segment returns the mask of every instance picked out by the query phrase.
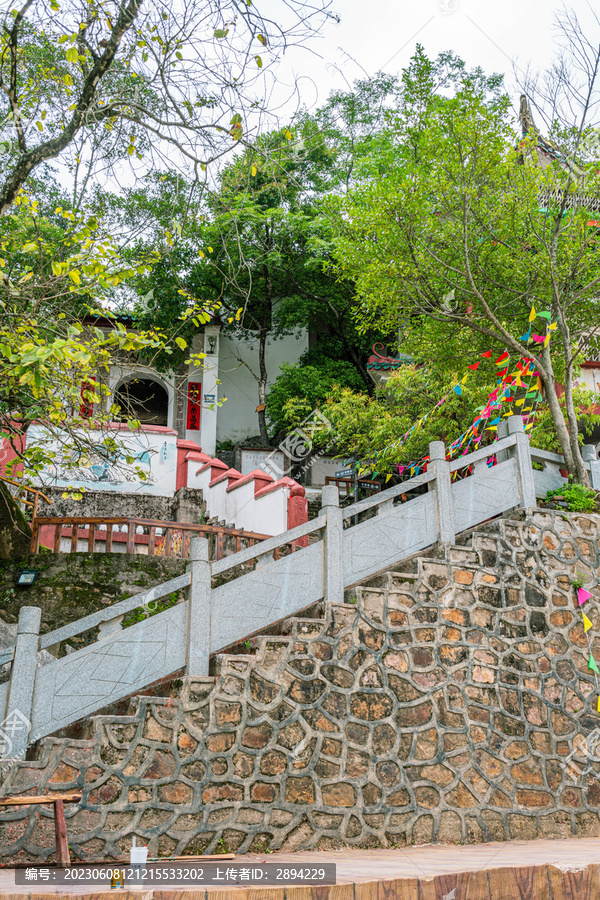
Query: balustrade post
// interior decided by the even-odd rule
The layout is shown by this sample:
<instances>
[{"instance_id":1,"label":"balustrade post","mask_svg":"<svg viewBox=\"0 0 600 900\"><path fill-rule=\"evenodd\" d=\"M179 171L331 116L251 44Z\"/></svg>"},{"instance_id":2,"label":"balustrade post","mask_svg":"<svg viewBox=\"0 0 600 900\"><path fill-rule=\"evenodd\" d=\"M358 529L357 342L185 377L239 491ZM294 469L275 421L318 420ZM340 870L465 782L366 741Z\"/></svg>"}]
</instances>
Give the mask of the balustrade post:
<instances>
[{"instance_id":1,"label":"balustrade post","mask_svg":"<svg viewBox=\"0 0 600 900\"><path fill-rule=\"evenodd\" d=\"M20 609L14 659L12 663L8 697L4 720L0 725L2 749L3 758L24 759L32 726L33 706L41 616L41 608L31 606L24 606Z\"/></svg>"},{"instance_id":2,"label":"balustrade post","mask_svg":"<svg viewBox=\"0 0 600 900\"><path fill-rule=\"evenodd\" d=\"M435 485L434 489L436 510L438 541L444 544L453 544L456 536L451 481L450 463L446 458L445 446L443 441L434 441L429 443L430 468L435 472Z\"/></svg>"},{"instance_id":3,"label":"balustrade post","mask_svg":"<svg viewBox=\"0 0 600 900\"><path fill-rule=\"evenodd\" d=\"M516 442L512 452L518 468L521 506L525 508L535 508L537 504L534 476L532 465L529 438L524 432L522 416L509 416L508 421L508 433L515 436Z\"/></svg>"},{"instance_id":4,"label":"balustrade post","mask_svg":"<svg viewBox=\"0 0 600 900\"><path fill-rule=\"evenodd\" d=\"M590 484L593 489L600 490L600 461L597 457L596 447L592 444L587 444L582 447L582 456L590 475Z\"/></svg>"},{"instance_id":5,"label":"balustrade post","mask_svg":"<svg viewBox=\"0 0 600 900\"><path fill-rule=\"evenodd\" d=\"M497 426L497 436L498 440L508 437L509 433L507 419L503 419ZM510 451L508 449L496 452L496 459L498 464L507 461L510 457Z\"/></svg>"},{"instance_id":6,"label":"balustrade post","mask_svg":"<svg viewBox=\"0 0 600 900\"><path fill-rule=\"evenodd\" d=\"M191 582L187 592L188 602L187 665L187 674L193 676L207 676L209 672L209 665L211 630L211 566L209 560L208 539L195 535L190 542L190 554L187 569L191 576Z\"/></svg>"},{"instance_id":7,"label":"balustrade post","mask_svg":"<svg viewBox=\"0 0 600 900\"><path fill-rule=\"evenodd\" d=\"M321 513L327 516L325 535L325 597L329 602L344 603L343 552L343 514L339 504L339 490L337 485L330 485L322 487L322 498Z\"/></svg>"}]
</instances>

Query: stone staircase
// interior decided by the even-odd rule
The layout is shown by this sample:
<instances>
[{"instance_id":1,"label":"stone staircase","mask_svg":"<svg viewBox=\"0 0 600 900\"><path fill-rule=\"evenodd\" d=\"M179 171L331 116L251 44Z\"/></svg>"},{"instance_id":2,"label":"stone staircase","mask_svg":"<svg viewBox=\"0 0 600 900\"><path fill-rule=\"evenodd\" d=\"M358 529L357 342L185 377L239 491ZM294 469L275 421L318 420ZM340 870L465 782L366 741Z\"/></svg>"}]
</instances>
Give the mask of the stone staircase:
<instances>
[{"instance_id":1,"label":"stone staircase","mask_svg":"<svg viewBox=\"0 0 600 900\"><path fill-rule=\"evenodd\" d=\"M474 528L448 547L435 546L346 591L345 603L321 602L254 638L250 650L243 644L213 659L212 676L184 677L163 686L163 696L136 696L125 706L90 719L83 739L46 737L4 775L2 793L83 789L81 808L71 810L67 824L71 849L82 859L121 857L135 836L156 854L283 849L394 846L435 841L478 841L600 835L600 759L572 754L576 743L598 727L595 685L588 668L587 640L573 604L572 580L580 576L592 589L600 582L600 517L530 510ZM0 854L14 861L52 860L52 821L39 812L17 809L0 818ZM593 606L587 612L598 632L600 616ZM600 642L593 636L592 649L600 656Z\"/></svg>"}]
</instances>

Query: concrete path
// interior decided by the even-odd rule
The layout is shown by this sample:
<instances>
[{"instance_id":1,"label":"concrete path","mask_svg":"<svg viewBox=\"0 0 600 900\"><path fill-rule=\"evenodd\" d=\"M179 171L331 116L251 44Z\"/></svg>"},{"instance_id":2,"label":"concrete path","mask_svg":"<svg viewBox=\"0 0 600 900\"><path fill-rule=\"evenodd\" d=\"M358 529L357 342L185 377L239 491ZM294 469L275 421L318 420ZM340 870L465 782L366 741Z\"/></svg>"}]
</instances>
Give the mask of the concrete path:
<instances>
[{"instance_id":1,"label":"concrete path","mask_svg":"<svg viewBox=\"0 0 600 900\"><path fill-rule=\"evenodd\" d=\"M240 900L386 900L532 900L600 900L600 838L482 844L465 846L446 845L413 847L404 849L280 852L239 856L233 861L224 861L222 866L250 866L257 863L270 863L303 866L334 862L337 866L337 887L255 887L227 885L221 891L224 900L232 890ZM42 884L15 887L13 869L0 869L0 899L35 896L35 900L59 894L106 900L125 900L129 897L146 900L206 900L217 888L167 886L107 891L107 885L61 887L52 891Z\"/></svg>"}]
</instances>

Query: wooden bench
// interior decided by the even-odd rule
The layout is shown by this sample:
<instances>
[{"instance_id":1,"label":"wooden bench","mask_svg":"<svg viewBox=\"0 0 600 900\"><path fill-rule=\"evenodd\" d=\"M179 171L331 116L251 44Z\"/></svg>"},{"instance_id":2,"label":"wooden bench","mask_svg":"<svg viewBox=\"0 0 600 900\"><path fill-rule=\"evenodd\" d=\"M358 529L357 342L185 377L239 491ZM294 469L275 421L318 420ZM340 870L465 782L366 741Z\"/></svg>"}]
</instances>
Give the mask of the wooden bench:
<instances>
[{"instance_id":1,"label":"wooden bench","mask_svg":"<svg viewBox=\"0 0 600 900\"><path fill-rule=\"evenodd\" d=\"M66 793L41 796L14 796L0 799L0 807L48 804L54 804L54 816L56 851L56 864L60 867L66 867L71 865L70 857L67 839L66 824L64 809L64 803L78 803L81 799L81 793Z\"/></svg>"}]
</instances>

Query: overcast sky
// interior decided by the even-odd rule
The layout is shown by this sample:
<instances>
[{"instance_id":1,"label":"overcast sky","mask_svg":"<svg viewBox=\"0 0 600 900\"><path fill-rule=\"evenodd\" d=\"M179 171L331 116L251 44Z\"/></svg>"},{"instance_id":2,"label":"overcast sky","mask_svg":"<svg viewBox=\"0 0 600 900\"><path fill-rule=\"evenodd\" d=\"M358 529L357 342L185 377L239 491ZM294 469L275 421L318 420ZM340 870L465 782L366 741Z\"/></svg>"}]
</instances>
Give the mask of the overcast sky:
<instances>
[{"instance_id":1,"label":"overcast sky","mask_svg":"<svg viewBox=\"0 0 600 900\"><path fill-rule=\"evenodd\" d=\"M488 72L505 72L511 96L518 94L513 75L513 61L523 69L528 63L544 69L552 59L555 46L554 11L562 8L562 4L545 0L438 0L334 0L334 8L342 18L339 25L330 24L324 29L323 36L310 41L305 50L295 49L289 51L286 62L277 70L281 82L292 83L292 73L300 78L303 102L309 109L322 104L331 89L343 87L359 76L372 75L379 70L397 74L406 66L414 52L417 43L422 43L429 56L451 49L464 59L469 67L480 65ZM587 0L573 0L567 5L576 12L582 22L592 25L593 19Z\"/></svg>"}]
</instances>

